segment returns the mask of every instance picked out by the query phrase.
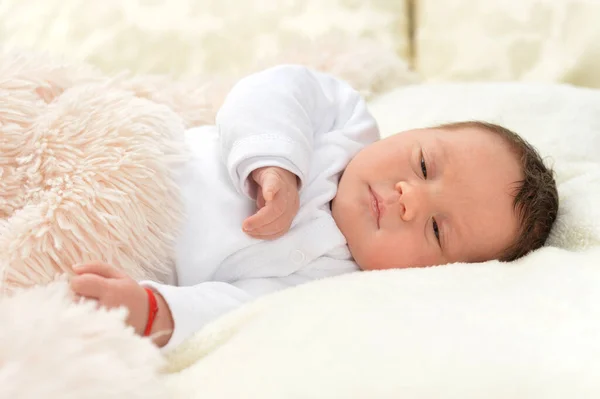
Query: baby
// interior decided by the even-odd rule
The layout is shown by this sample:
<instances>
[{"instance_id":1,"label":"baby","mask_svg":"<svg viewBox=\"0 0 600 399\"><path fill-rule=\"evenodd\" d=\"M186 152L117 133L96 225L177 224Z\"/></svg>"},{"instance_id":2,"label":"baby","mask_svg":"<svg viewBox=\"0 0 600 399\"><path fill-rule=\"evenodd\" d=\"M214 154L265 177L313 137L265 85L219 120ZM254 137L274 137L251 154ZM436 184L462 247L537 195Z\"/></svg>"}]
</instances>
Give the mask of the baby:
<instances>
[{"instance_id":1,"label":"baby","mask_svg":"<svg viewBox=\"0 0 600 399\"><path fill-rule=\"evenodd\" d=\"M218 114L216 126L190 129L185 136L193 155L181 177L187 216L176 247L176 269L170 284L134 280L109 265L98 263L77 266L70 285L78 296L94 299L106 307L125 306L130 312L128 321L140 335L151 335L158 346L172 348L217 317L261 295L320 278L358 271L430 266L458 262L481 262L494 259L512 261L543 245L557 214L558 198L552 172L546 168L537 152L519 136L500 126L481 122L465 122L408 131L379 141L377 125L358 93L345 83L330 76L299 66L279 66L250 76L240 81L230 92Z\"/></svg>"}]
</instances>

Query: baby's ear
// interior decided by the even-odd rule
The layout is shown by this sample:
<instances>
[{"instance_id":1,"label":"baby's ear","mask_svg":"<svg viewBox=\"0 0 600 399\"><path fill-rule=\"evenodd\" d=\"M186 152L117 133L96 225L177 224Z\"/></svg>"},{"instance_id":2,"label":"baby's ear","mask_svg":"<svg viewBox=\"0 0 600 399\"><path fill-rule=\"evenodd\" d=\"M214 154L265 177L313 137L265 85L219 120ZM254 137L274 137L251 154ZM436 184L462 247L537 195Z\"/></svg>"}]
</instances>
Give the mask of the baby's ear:
<instances>
[{"instance_id":1,"label":"baby's ear","mask_svg":"<svg viewBox=\"0 0 600 399\"><path fill-rule=\"evenodd\" d=\"M54 99L62 94L64 90L63 88L57 85L50 82L46 82L46 84L39 86L35 89L36 94L38 94L42 100L44 100L47 104L53 101Z\"/></svg>"}]
</instances>

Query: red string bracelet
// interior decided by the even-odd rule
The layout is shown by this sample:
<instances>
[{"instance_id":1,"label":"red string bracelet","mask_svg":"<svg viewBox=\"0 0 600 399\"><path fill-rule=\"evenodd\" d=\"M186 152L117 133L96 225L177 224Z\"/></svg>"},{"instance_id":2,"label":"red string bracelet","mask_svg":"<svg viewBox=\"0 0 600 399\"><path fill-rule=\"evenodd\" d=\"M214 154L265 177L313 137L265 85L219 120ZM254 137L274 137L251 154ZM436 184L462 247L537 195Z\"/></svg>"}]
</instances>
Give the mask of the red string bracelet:
<instances>
[{"instance_id":1,"label":"red string bracelet","mask_svg":"<svg viewBox=\"0 0 600 399\"><path fill-rule=\"evenodd\" d=\"M149 312L147 321L146 326L144 332L144 336L149 336L152 330L153 325L158 311L158 305L156 297L153 290L149 288L144 287L147 293L149 302Z\"/></svg>"}]
</instances>

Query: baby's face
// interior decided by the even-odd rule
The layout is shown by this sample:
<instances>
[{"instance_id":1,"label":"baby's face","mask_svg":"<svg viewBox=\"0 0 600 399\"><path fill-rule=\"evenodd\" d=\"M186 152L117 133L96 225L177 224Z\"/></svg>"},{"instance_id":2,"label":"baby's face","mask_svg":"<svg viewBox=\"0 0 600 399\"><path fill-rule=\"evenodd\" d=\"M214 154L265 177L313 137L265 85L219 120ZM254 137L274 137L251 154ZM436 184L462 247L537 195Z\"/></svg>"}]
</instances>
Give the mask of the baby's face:
<instances>
[{"instance_id":1,"label":"baby's face","mask_svg":"<svg viewBox=\"0 0 600 399\"><path fill-rule=\"evenodd\" d=\"M519 223L513 207L515 183L523 179L519 163L502 138L492 133L472 128L454 130L424 129L405 132L377 142L363 149L349 164L341 178L337 195L332 205L334 219L347 240L352 256L363 270L432 266L456 262L478 262L496 258L517 238Z\"/></svg>"}]
</instances>

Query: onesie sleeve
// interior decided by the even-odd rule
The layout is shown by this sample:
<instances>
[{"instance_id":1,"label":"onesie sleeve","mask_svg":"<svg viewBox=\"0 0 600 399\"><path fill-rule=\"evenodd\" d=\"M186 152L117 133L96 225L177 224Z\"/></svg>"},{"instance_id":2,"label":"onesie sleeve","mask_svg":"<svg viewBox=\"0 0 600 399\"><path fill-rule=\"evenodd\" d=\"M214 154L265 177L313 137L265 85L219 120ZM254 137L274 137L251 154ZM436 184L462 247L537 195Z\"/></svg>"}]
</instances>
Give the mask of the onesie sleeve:
<instances>
[{"instance_id":1,"label":"onesie sleeve","mask_svg":"<svg viewBox=\"0 0 600 399\"><path fill-rule=\"evenodd\" d=\"M174 328L169 342L162 349L168 351L176 347L210 322L230 311L258 297L296 284L287 284L279 279L271 278L256 280L255 289L244 289L232 284L221 282L205 282L191 286L173 286L150 281L141 281L141 285L155 290L164 298L170 309L174 323Z\"/></svg>"},{"instance_id":2,"label":"onesie sleeve","mask_svg":"<svg viewBox=\"0 0 600 399\"><path fill-rule=\"evenodd\" d=\"M341 133L340 144L346 150L354 153L366 145L378 139L378 130L375 120L370 114L362 97L347 83L332 76L298 65L282 65L249 76L239 81L229 93L215 119L219 130L222 156L233 184L240 193L253 198L254 190L248 178L253 170L266 166L278 166L286 169L298 176L301 188L307 178L313 153L321 135L333 132Z\"/></svg>"}]
</instances>

